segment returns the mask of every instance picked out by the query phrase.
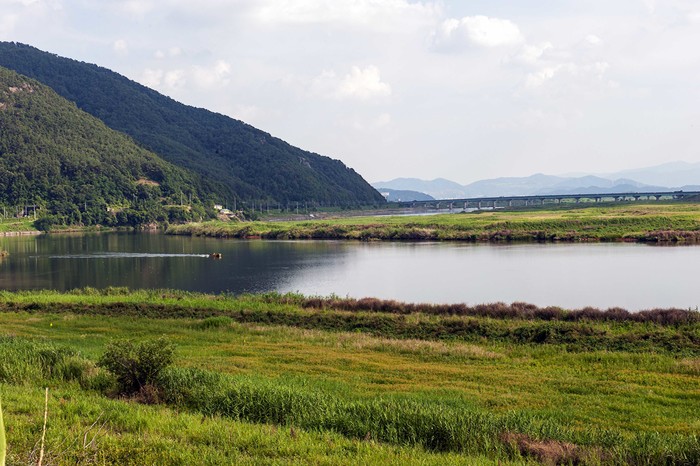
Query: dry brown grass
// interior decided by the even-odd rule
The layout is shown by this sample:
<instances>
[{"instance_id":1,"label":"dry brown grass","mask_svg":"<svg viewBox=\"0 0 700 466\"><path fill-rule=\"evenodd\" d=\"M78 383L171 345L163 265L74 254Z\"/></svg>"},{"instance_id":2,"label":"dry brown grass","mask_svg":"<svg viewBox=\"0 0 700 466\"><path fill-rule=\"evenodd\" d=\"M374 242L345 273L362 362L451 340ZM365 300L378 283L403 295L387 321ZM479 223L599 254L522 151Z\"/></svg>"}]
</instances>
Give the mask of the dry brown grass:
<instances>
[{"instance_id":1,"label":"dry brown grass","mask_svg":"<svg viewBox=\"0 0 700 466\"><path fill-rule=\"evenodd\" d=\"M686 358L678 361L678 366L682 371L682 372L700 376L700 358Z\"/></svg>"},{"instance_id":2,"label":"dry brown grass","mask_svg":"<svg viewBox=\"0 0 700 466\"><path fill-rule=\"evenodd\" d=\"M239 324L235 324L260 334L283 331L296 337L311 342L320 343L325 346L356 350L378 351L417 355L427 355L441 357L454 357L468 359L494 359L503 358L504 354L492 351L478 345L455 342L448 342L413 339L397 339L377 337L362 333L329 333L321 330L301 329L287 327Z\"/></svg>"},{"instance_id":3,"label":"dry brown grass","mask_svg":"<svg viewBox=\"0 0 700 466\"><path fill-rule=\"evenodd\" d=\"M366 335L343 334L339 336L338 341L340 346L361 350L386 351L413 354L429 354L437 356L454 357L458 357L470 359L494 359L503 357L503 355L486 349L477 345L465 344L451 344L439 341L432 341L413 339L399 340L401 339L376 338Z\"/></svg>"},{"instance_id":4,"label":"dry brown grass","mask_svg":"<svg viewBox=\"0 0 700 466\"><path fill-rule=\"evenodd\" d=\"M585 448L572 443L553 440L549 439L541 440L534 439L524 434L507 433L502 436L503 442L517 449L521 455L533 458L547 466L568 465L573 466L594 463L601 463L603 459L602 451L595 449Z\"/></svg>"}]
</instances>

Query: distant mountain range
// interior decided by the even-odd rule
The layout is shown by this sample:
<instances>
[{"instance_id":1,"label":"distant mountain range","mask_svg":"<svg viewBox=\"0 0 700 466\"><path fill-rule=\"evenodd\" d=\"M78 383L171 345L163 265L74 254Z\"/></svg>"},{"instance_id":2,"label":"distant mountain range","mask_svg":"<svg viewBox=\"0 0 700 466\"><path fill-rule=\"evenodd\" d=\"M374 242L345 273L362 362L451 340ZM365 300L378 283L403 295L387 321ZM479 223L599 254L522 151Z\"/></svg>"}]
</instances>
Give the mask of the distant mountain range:
<instances>
[{"instance_id":1,"label":"distant mountain range","mask_svg":"<svg viewBox=\"0 0 700 466\"><path fill-rule=\"evenodd\" d=\"M589 174L573 176L558 176L537 174L526 177L509 177L481 180L465 185L442 178L431 180L424 180L413 178L400 178L372 183L376 190L383 191L390 189L423 193L438 199L551 194L579 194L652 191L700 190L700 163L690 163L678 161L645 168L633 169L607 174Z\"/></svg>"},{"instance_id":2,"label":"distant mountain range","mask_svg":"<svg viewBox=\"0 0 700 466\"><path fill-rule=\"evenodd\" d=\"M396 190L388 188L378 189L388 202L415 201L424 201L435 200L432 196L421 192L408 190Z\"/></svg>"}]
</instances>

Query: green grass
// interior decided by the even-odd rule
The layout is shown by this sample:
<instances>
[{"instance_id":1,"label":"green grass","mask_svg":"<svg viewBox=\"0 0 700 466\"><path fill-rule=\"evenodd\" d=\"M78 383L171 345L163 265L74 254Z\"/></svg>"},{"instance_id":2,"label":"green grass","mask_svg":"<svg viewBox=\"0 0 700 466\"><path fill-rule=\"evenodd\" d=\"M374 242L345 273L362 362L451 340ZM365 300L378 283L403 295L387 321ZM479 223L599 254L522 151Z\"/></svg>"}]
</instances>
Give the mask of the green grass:
<instances>
[{"instance_id":1,"label":"green grass","mask_svg":"<svg viewBox=\"0 0 700 466\"><path fill-rule=\"evenodd\" d=\"M534 210L492 211L427 216L389 217L356 217L319 220L284 222L224 222L218 221L170 226L167 234L243 238L292 239L413 240L506 241L619 241L623 240L656 242L700 240L700 203L633 203L580 208L570 207L548 207Z\"/></svg>"},{"instance_id":2,"label":"green grass","mask_svg":"<svg viewBox=\"0 0 700 466\"><path fill-rule=\"evenodd\" d=\"M0 292L0 310L82 315L125 316L159 318L227 318L240 323L282 325L304 329L316 329L337 332L361 332L378 337L435 341L456 341L476 343L487 341L505 344L558 344L571 352L597 350L642 352L653 351L689 356L700 356L700 320L696 312L679 310L649 311L650 321L624 320L598 320L609 314L598 311L569 312L555 308L563 319L569 315L583 317L571 320L551 320L550 308L542 309L545 318L519 318L517 313L520 308L529 309L528 305L493 305L495 316L478 314L480 307L463 309L476 311L467 315L435 314L436 306L414 306L427 311L408 314L400 310L410 306L390 301L383 303L387 306L395 306L398 311L370 309L347 310L344 306L349 300L330 300L307 299L294 295L246 295L238 297L163 290L152 290L128 292L123 289L107 289L103 291L84 289L69 293L41 292ZM669 323L653 321L657 315L680 316ZM507 318L509 311L514 309L515 317ZM319 301L321 307L306 307ZM501 307L505 314L497 315ZM207 320L199 325L211 325Z\"/></svg>"},{"instance_id":3,"label":"green grass","mask_svg":"<svg viewBox=\"0 0 700 466\"><path fill-rule=\"evenodd\" d=\"M14 218L8 218L6 219L0 219L0 233L15 232L37 232L37 230L34 226L34 220L29 218L16 219Z\"/></svg>"},{"instance_id":4,"label":"green grass","mask_svg":"<svg viewBox=\"0 0 700 466\"><path fill-rule=\"evenodd\" d=\"M80 465L107 464L140 466L150 464L186 465L325 464L329 465L360 464L398 464L455 465L459 464L496 465L496 461L486 457L466 457L453 453L427 452L423 449L388 445L362 439L352 439L330 432L307 431L289 426L258 424L176 410L163 406L148 406L108 398L73 386L61 386L50 390L45 464L62 465ZM43 418L43 390L31 387L5 385L3 389L7 422L11 429L8 435L8 465L35 464L39 453L36 445L40 437ZM504 465L517 463L500 461Z\"/></svg>"},{"instance_id":5,"label":"green grass","mask_svg":"<svg viewBox=\"0 0 700 466\"><path fill-rule=\"evenodd\" d=\"M638 346L605 348L552 341L526 342L494 338L396 338L371 327L348 331L310 325L324 315L370 313L303 308L293 304L302 297L246 296L239 298L159 291L129 292L119 289L102 292L87 289L69 295L50 292L2 293L0 329L7 336L0 341L0 382L8 429L10 464L27 461L40 433L41 386L50 386L49 451L64 458L58 464L94 461L117 463L134 449L134 457L146 462L183 464L200 454L210 464L234 462L324 463L454 463L525 462L548 442L587 464L694 464L700 454L698 408L699 402L700 359L693 346L700 324L665 325L647 322L585 321L586 326L615 336L638 335L641 328L646 340L689 334L677 347ZM177 345L177 364L160 379L162 405L148 407L106 398L110 382L105 372L93 365L111 340L128 336L144 341L166 336ZM235 315L212 314L212 309L254 311L270 316L288 313L308 316L308 327L237 321ZM104 410L114 414L122 409L131 424L111 418L97 437L98 448L83 452L83 434ZM582 325L578 322L549 322L535 319L468 317L500 329L532 325ZM455 317L422 314L400 315L377 311L370 314L424 325ZM239 431L233 444L220 445L222 432ZM270 435L258 449L242 439ZM68 454L55 446L75 441ZM76 403L85 411L74 413ZM140 311L152 317L135 317Z\"/></svg>"}]
</instances>

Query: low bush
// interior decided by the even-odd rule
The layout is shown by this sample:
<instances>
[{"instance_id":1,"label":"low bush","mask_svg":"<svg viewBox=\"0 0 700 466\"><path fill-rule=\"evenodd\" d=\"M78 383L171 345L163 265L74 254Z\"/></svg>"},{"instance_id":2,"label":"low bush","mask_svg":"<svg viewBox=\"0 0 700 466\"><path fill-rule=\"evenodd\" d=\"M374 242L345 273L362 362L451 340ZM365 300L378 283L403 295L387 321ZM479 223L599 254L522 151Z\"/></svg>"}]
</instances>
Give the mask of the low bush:
<instances>
[{"instance_id":1,"label":"low bush","mask_svg":"<svg viewBox=\"0 0 700 466\"><path fill-rule=\"evenodd\" d=\"M98 362L98 366L105 368L116 377L119 393L132 396L148 386L155 386L162 371L174 361L174 345L164 338L160 338L156 340L137 342L130 340L123 340L110 343Z\"/></svg>"}]
</instances>

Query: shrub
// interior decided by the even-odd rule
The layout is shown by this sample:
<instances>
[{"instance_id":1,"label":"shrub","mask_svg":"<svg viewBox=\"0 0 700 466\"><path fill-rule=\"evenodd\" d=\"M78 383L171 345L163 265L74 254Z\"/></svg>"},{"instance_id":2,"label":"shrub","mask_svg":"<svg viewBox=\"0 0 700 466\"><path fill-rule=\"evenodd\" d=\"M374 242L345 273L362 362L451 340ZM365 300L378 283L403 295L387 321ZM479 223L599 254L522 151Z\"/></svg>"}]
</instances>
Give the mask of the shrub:
<instances>
[{"instance_id":1,"label":"shrub","mask_svg":"<svg viewBox=\"0 0 700 466\"><path fill-rule=\"evenodd\" d=\"M120 394L131 395L135 394L147 386L156 386L161 372L173 362L174 356L174 345L166 339L162 337L156 340L146 341L137 343L132 340L123 340L110 343L105 352L98 362L98 366L105 368L116 377Z\"/></svg>"}]
</instances>

